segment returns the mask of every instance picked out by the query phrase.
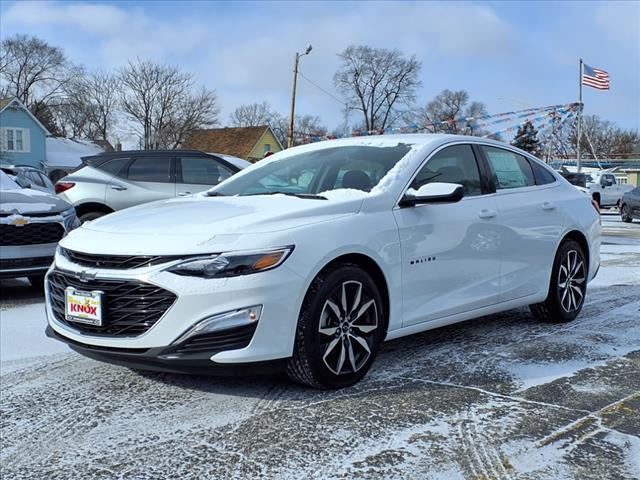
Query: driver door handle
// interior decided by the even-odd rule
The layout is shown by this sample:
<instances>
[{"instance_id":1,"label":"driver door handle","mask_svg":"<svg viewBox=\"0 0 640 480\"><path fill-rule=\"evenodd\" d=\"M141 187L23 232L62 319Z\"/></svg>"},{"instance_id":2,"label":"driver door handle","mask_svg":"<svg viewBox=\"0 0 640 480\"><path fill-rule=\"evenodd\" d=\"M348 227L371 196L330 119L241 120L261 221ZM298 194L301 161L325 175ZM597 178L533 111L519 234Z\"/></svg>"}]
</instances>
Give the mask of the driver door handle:
<instances>
[{"instance_id":1,"label":"driver door handle","mask_svg":"<svg viewBox=\"0 0 640 480\"><path fill-rule=\"evenodd\" d=\"M486 219L488 219L493 218L497 216L497 211L490 209L482 209L478 214L479 218Z\"/></svg>"},{"instance_id":2,"label":"driver door handle","mask_svg":"<svg viewBox=\"0 0 640 480\"><path fill-rule=\"evenodd\" d=\"M121 185L115 184L116 185L111 185L110 188L117 191L122 191L127 190L127 187L125 187Z\"/></svg>"}]
</instances>

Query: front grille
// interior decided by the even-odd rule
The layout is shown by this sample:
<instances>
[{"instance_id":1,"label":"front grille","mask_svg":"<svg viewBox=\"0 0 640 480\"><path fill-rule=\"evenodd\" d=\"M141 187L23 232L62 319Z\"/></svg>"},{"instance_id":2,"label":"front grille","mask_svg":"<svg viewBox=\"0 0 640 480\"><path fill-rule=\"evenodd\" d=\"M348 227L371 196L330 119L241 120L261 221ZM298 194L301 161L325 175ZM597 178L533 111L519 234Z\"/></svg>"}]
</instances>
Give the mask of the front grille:
<instances>
[{"instance_id":1,"label":"front grille","mask_svg":"<svg viewBox=\"0 0 640 480\"><path fill-rule=\"evenodd\" d=\"M132 337L137 336L149 330L175 302L176 296L172 293L162 288L142 282L126 280L102 280L98 279L81 281L75 274L56 270L48 277L48 286L52 310L57 320L81 332L97 336L107 336ZM99 290L104 292L103 301L103 326L96 326L65 320L65 289L70 286L83 291Z\"/></svg>"},{"instance_id":2,"label":"front grille","mask_svg":"<svg viewBox=\"0 0 640 480\"><path fill-rule=\"evenodd\" d=\"M96 268L119 269L131 269L151 266L169 262L182 258L178 256L154 256L132 255L100 255L83 253L67 249L62 249L62 253L72 262L79 265Z\"/></svg>"},{"instance_id":3,"label":"front grille","mask_svg":"<svg viewBox=\"0 0 640 480\"><path fill-rule=\"evenodd\" d=\"M38 257L34 258L29 258L7 259L0 259L0 269L14 269L31 268L42 267L46 268L50 266L53 261L53 257Z\"/></svg>"},{"instance_id":4,"label":"front grille","mask_svg":"<svg viewBox=\"0 0 640 480\"><path fill-rule=\"evenodd\" d=\"M182 354L189 354L206 353L210 355L218 352L244 348L248 346L255 332L257 325L257 321L245 326L237 327L217 332L208 333L195 336L178 345L170 351L171 353Z\"/></svg>"},{"instance_id":5,"label":"front grille","mask_svg":"<svg viewBox=\"0 0 640 480\"><path fill-rule=\"evenodd\" d=\"M56 243L61 240L64 234L64 229L62 225L58 223L31 223L21 226L4 224L0 224L0 244L4 246L14 246L43 244Z\"/></svg>"}]
</instances>

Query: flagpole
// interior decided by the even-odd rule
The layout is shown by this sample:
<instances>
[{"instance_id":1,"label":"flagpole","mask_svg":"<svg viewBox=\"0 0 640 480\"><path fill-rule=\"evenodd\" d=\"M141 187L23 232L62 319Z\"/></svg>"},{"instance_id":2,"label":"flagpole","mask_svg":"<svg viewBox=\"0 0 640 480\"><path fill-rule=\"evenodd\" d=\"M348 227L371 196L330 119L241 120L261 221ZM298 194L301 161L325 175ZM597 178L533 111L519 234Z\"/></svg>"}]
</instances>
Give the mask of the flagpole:
<instances>
[{"instance_id":1,"label":"flagpole","mask_svg":"<svg viewBox=\"0 0 640 480\"><path fill-rule=\"evenodd\" d=\"M581 174L581 151L580 144L582 132L582 121L583 99L582 79L583 77L583 61L584 60L580 59L579 70L579 101L578 114L577 137L577 172Z\"/></svg>"}]
</instances>

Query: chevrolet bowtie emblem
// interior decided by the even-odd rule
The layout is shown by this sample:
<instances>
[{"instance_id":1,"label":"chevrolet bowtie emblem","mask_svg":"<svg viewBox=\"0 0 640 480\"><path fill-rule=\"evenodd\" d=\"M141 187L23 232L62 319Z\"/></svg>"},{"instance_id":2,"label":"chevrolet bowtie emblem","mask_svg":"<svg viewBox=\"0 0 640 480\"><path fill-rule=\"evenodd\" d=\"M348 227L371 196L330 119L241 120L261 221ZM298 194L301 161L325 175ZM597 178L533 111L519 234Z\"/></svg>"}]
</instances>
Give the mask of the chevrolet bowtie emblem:
<instances>
[{"instance_id":1,"label":"chevrolet bowtie emblem","mask_svg":"<svg viewBox=\"0 0 640 480\"><path fill-rule=\"evenodd\" d=\"M15 216L14 218L10 220L9 224L11 225L18 226L23 226L29 223L29 219L22 216Z\"/></svg>"},{"instance_id":2,"label":"chevrolet bowtie emblem","mask_svg":"<svg viewBox=\"0 0 640 480\"><path fill-rule=\"evenodd\" d=\"M83 270L79 272L79 277L81 281L85 281L92 280L96 278L96 272L89 271L85 270Z\"/></svg>"}]
</instances>

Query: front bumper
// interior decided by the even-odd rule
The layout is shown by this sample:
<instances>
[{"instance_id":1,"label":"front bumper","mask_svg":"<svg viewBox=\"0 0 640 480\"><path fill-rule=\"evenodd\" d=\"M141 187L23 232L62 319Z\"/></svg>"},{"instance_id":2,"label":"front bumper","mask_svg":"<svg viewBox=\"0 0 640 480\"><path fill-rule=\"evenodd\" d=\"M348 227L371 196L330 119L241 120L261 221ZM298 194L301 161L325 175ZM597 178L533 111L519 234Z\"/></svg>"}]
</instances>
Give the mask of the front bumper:
<instances>
[{"instance_id":1,"label":"front bumper","mask_svg":"<svg viewBox=\"0 0 640 480\"><path fill-rule=\"evenodd\" d=\"M0 246L0 278L16 278L34 275L42 275L46 273L52 263L57 243L50 244L11 246Z\"/></svg>"},{"instance_id":2,"label":"front bumper","mask_svg":"<svg viewBox=\"0 0 640 480\"><path fill-rule=\"evenodd\" d=\"M184 374L229 376L277 374L284 370L286 360L275 360L258 362L225 364L212 361L210 355L202 354L167 357L171 355L172 348L163 347L146 349L127 349L103 347L77 342L58 333L48 325L45 332L48 337L64 342L73 350L82 355L92 359L116 365L135 369Z\"/></svg>"},{"instance_id":3,"label":"front bumper","mask_svg":"<svg viewBox=\"0 0 640 480\"><path fill-rule=\"evenodd\" d=\"M299 309L304 295L301 278L283 265L273 270L246 276L216 279L208 279L180 276L164 271L167 265L127 270L88 269L72 263L62 255L57 255L54 265L47 276L47 285L45 289L47 319L53 335L69 344L74 349L90 357L118 363L136 363L160 370L183 371L182 365L190 369L190 362L194 361L206 368L220 364L233 365L285 359L292 355ZM140 335L129 337L88 334L56 319L51 303L48 278L55 269L78 274L88 270L100 280L114 280L142 282L160 287L176 295L176 300L152 327ZM175 341L195 324L206 318L222 313L248 307L253 305L262 305L262 313L248 345L241 348L205 351L197 358L180 358L168 356L167 350L175 347Z\"/></svg>"}]
</instances>

